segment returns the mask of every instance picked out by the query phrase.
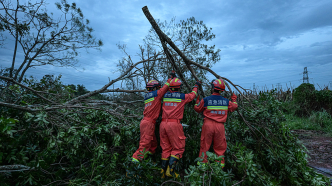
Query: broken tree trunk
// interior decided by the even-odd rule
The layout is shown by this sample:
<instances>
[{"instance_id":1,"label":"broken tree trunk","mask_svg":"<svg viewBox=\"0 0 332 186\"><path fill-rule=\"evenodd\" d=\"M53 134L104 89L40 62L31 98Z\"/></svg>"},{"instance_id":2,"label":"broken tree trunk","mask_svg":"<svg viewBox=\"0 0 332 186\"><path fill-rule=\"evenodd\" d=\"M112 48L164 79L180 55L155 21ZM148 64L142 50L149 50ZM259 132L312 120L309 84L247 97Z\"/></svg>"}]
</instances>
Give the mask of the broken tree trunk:
<instances>
[{"instance_id":1,"label":"broken tree trunk","mask_svg":"<svg viewBox=\"0 0 332 186\"><path fill-rule=\"evenodd\" d=\"M150 13L147 6L144 6L142 9L146 17L149 21L153 28L159 36L160 40L166 42L179 54L186 64L187 68L189 69L196 80L197 82L198 80L196 74L190 65L192 64L200 68L208 71L212 74L218 79L220 79L220 78L225 80L227 81L224 81L229 90L229 91L231 94L233 93L228 83L229 83L234 86L234 87L246 100L250 102L250 100L245 96L242 93L238 88L239 87L243 89L246 93L246 89L242 88L241 86L233 84L229 79L220 76L212 70L210 68L206 67L194 62L186 57L181 51L172 41L168 36L161 31L158 25L151 14ZM200 90L203 91L201 86L200 85ZM203 94L202 93L203 97L205 97L203 92ZM253 107L251 104L250 105Z\"/></svg>"},{"instance_id":2,"label":"broken tree trunk","mask_svg":"<svg viewBox=\"0 0 332 186\"><path fill-rule=\"evenodd\" d=\"M163 46L165 52L167 56L170 56L170 53L168 52L164 42L167 42L181 57L184 61L187 67L190 71L191 73L194 77L196 81L200 81L196 75L195 71L194 71L190 65L190 61L189 60L177 47L171 40L167 35L162 32L152 16L149 11L146 5L142 9L145 15L156 32L160 39ZM201 91L202 96L205 97L204 92L201 85L199 87ZM172 62L175 66L174 60Z\"/></svg>"}]
</instances>

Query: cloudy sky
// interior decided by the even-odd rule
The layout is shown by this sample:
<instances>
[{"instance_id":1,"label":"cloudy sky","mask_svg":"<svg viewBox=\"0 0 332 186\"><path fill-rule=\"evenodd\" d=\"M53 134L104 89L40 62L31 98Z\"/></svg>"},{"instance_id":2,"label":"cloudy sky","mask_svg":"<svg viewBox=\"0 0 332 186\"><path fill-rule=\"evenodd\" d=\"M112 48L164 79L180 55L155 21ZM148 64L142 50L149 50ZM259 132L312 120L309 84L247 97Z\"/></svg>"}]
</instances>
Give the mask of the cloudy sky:
<instances>
[{"instance_id":1,"label":"cloudy sky","mask_svg":"<svg viewBox=\"0 0 332 186\"><path fill-rule=\"evenodd\" d=\"M58 68L50 66L39 67L28 71L26 75L33 75L39 78L44 74L62 75L64 84L83 84L90 90L99 89L111 79L117 78L118 74L115 64L125 55L116 47L118 43L127 45L127 52L134 57L138 51L138 45L143 45L143 39L148 33L151 26L142 11L142 6L147 6L155 19L170 21L172 17L176 17L176 22L192 17L203 21L217 37L208 44L214 45L221 50L221 59L211 68L217 73L246 88L253 88L253 82L258 90L266 86L268 90L280 83L282 88L299 86L302 82L304 66L308 68L309 83L314 83L317 89L332 82L332 0L289 0L285 1L275 0L217 0L213 1L187 0L148 1L144 0L123 0L119 1L85 0L76 1L68 0L69 3L74 2L82 9L85 18L89 19L94 31L94 36L103 41L102 51L89 50L89 54L82 50L78 58L79 63L77 68ZM0 62L2 67L9 67L13 48L13 41L11 37L0 51ZM54 5L56 1L48 0L48 11L57 12ZM121 85L116 84L115 88Z\"/></svg>"}]
</instances>

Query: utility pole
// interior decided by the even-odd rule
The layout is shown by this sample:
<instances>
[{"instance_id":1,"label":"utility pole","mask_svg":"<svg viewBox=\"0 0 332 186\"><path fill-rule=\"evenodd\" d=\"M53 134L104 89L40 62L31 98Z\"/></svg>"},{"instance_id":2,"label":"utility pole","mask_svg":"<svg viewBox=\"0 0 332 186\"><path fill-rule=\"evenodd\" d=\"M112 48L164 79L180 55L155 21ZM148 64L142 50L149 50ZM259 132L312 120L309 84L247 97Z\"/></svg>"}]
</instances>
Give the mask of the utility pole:
<instances>
[{"instance_id":1,"label":"utility pole","mask_svg":"<svg viewBox=\"0 0 332 186\"><path fill-rule=\"evenodd\" d=\"M304 67L303 78L303 83L309 83L309 81L307 67Z\"/></svg>"},{"instance_id":2,"label":"utility pole","mask_svg":"<svg viewBox=\"0 0 332 186\"><path fill-rule=\"evenodd\" d=\"M332 90L332 81L329 81L329 85L330 85L329 89Z\"/></svg>"},{"instance_id":3,"label":"utility pole","mask_svg":"<svg viewBox=\"0 0 332 186\"><path fill-rule=\"evenodd\" d=\"M253 92L256 92L255 85L255 83L253 83Z\"/></svg>"}]
</instances>

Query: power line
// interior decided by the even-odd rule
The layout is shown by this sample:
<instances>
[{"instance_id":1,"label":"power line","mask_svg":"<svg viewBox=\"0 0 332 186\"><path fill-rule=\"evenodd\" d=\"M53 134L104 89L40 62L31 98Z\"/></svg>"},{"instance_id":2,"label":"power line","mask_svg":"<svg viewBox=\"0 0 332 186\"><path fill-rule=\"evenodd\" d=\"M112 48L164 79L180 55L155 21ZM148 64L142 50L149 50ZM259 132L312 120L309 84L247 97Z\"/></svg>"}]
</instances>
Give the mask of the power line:
<instances>
[{"instance_id":1,"label":"power line","mask_svg":"<svg viewBox=\"0 0 332 186\"><path fill-rule=\"evenodd\" d=\"M289 77L293 76L297 76L297 74L292 74L294 75L285 76L277 78L275 78L267 80L259 81L255 81L255 83L263 82L275 80ZM245 84L251 84L251 82L249 83L242 83Z\"/></svg>"}]
</instances>

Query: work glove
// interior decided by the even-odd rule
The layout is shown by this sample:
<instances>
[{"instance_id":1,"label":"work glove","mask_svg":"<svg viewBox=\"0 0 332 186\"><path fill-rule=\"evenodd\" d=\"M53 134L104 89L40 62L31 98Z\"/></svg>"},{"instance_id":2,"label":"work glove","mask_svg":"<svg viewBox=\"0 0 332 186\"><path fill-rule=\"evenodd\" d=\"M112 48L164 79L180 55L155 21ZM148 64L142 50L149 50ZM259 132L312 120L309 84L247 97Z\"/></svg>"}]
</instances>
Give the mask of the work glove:
<instances>
[{"instance_id":1,"label":"work glove","mask_svg":"<svg viewBox=\"0 0 332 186\"><path fill-rule=\"evenodd\" d=\"M174 70L172 70L172 72L170 74L170 78L172 79L177 77Z\"/></svg>"},{"instance_id":2,"label":"work glove","mask_svg":"<svg viewBox=\"0 0 332 186\"><path fill-rule=\"evenodd\" d=\"M201 81L197 81L195 84L194 88L198 88L201 84Z\"/></svg>"},{"instance_id":3,"label":"work glove","mask_svg":"<svg viewBox=\"0 0 332 186\"><path fill-rule=\"evenodd\" d=\"M233 92L233 95L231 97L232 102L236 102L237 98L237 97Z\"/></svg>"},{"instance_id":4,"label":"work glove","mask_svg":"<svg viewBox=\"0 0 332 186\"><path fill-rule=\"evenodd\" d=\"M200 96L199 94L196 100L196 105L200 102L200 98L199 100Z\"/></svg>"}]
</instances>

